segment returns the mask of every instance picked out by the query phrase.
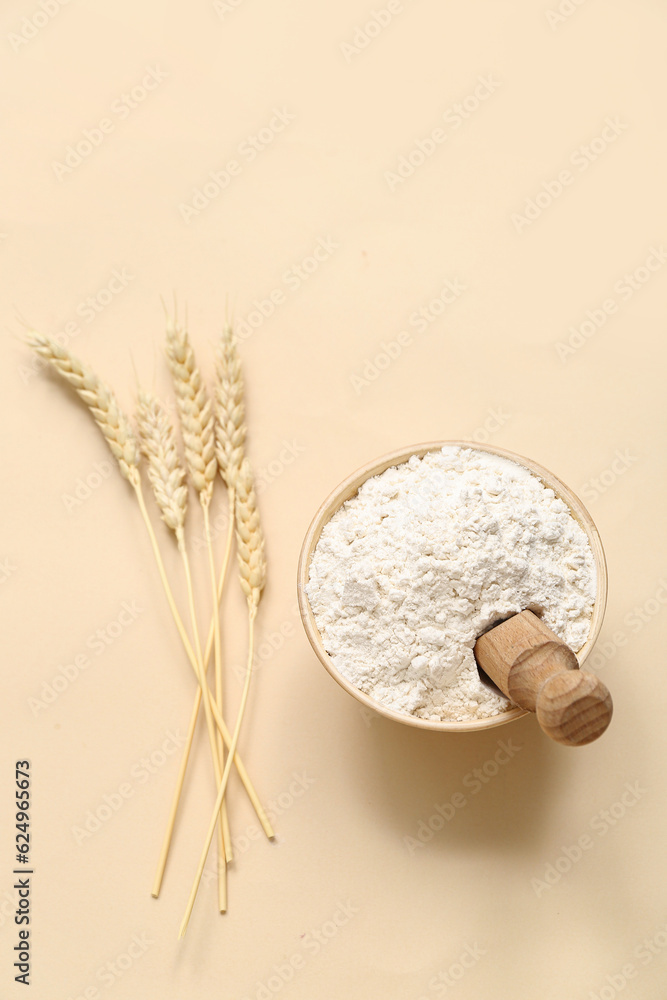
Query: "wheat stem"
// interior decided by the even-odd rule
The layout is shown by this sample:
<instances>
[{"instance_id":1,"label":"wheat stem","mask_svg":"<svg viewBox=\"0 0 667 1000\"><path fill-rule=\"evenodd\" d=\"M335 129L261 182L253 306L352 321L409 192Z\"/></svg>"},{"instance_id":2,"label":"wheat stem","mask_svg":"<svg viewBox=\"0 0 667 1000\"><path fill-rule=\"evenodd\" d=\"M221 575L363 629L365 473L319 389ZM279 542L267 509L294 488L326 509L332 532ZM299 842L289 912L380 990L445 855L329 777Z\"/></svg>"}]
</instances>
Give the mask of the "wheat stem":
<instances>
[{"instance_id":1,"label":"wheat stem","mask_svg":"<svg viewBox=\"0 0 667 1000\"><path fill-rule=\"evenodd\" d=\"M245 680L229 754L235 752L244 716L250 684L254 654L254 624L266 577L266 564L263 535L256 501L251 468L248 460L244 459L239 467L235 482L236 499L235 516L240 583L247 600L248 610L248 657ZM210 823L183 920L179 932L179 937L183 938L186 933L215 829L216 813L224 797L230 770L229 757L222 776L215 810Z\"/></svg>"},{"instance_id":2,"label":"wheat stem","mask_svg":"<svg viewBox=\"0 0 667 1000\"><path fill-rule=\"evenodd\" d=\"M167 826L163 840L152 890L152 896L158 899L160 892L163 878L169 852L182 790L184 782L194 735L196 728L202 695L201 687L198 686L186 737L185 748L179 768L176 791L172 800Z\"/></svg>"},{"instance_id":3,"label":"wheat stem","mask_svg":"<svg viewBox=\"0 0 667 1000\"><path fill-rule=\"evenodd\" d=\"M173 801L153 889L155 896L159 893L174 826L176 814L203 692L210 695L204 672L214 639L214 624L209 630L205 659L201 662L202 672L201 679L197 659L175 603L153 527L145 505L138 466L139 446L130 424L109 387L99 379L91 369L51 338L32 332L26 342L72 386L87 406L118 463L120 471L133 487L149 537L162 584L172 616L192 668L200 683L192 712L186 745L180 768L178 786ZM210 493L215 475L215 448L213 426L199 373L192 370L192 353L182 349L190 346L179 336L172 338L174 365L186 373L189 384L179 403L187 424L188 436L186 443L191 470L198 480L200 491ZM162 496L157 484L153 484L163 517L174 531L184 515L186 499L178 479L180 473L173 463L174 453L159 456L166 462L167 476L163 477L166 490ZM234 763L267 837L273 838L273 830L240 757L236 753L229 732L216 703L212 701L211 708L216 724L230 752L226 766L228 773ZM218 602L224 586L224 569L218 589ZM192 425L193 416L198 416L199 426Z\"/></svg>"},{"instance_id":4,"label":"wheat stem","mask_svg":"<svg viewBox=\"0 0 667 1000\"><path fill-rule=\"evenodd\" d=\"M248 656L245 680L238 714L227 761L222 777L215 806L206 836L205 844L201 854L194 882L192 887L185 914L179 930L179 937L184 938L187 930L206 862L207 857L213 837L220 805L224 797L231 767L231 755L235 752L239 737L246 706L250 684L254 654L254 625L256 614L256 606L249 606L248 627Z\"/></svg>"},{"instance_id":5,"label":"wheat stem","mask_svg":"<svg viewBox=\"0 0 667 1000\"><path fill-rule=\"evenodd\" d=\"M167 858L173 825L178 808L194 734L194 729L187 737L178 776L177 785L172 800L169 823L163 844L163 859L158 867L155 884L159 893ZM240 778L264 832L268 839L272 840L275 836L274 830L251 782L241 758L237 753L234 761ZM221 599L230 559L234 520L230 517L230 526L228 532L225 556L217 588L218 605ZM231 737L217 706L215 701L211 698L211 707L217 726L228 748L231 742ZM207 644L204 654L204 664L208 665L213 645L213 622L211 622ZM201 689L198 685L195 697L195 703L193 707L193 715L197 716L202 696Z\"/></svg>"},{"instance_id":6,"label":"wheat stem","mask_svg":"<svg viewBox=\"0 0 667 1000\"><path fill-rule=\"evenodd\" d=\"M207 700L206 672L203 665L200 638L195 612L191 572L185 542L184 530L187 507L187 488L184 484L185 472L181 465L173 427L168 415L158 399L140 389L137 413L137 419L141 449L147 460L148 476L163 519L176 536L185 571L190 614L198 666L199 689L205 692L206 719L210 742L217 790L222 771L218 741L222 742L216 730ZM219 868L219 902L222 911L226 910L226 853L224 844L219 837L219 852L221 860Z\"/></svg>"},{"instance_id":7,"label":"wheat stem","mask_svg":"<svg viewBox=\"0 0 667 1000\"><path fill-rule=\"evenodd\" d=\"M195 357L187 330L179 328L175 322L167 322L167 356L176 395L189 475L199 495L202 508L209 508L217 470L215 451L215 422L213 405L207 394ZM217 782L219 782L222 769L220 753L212 720L209 692L206 682L197 629L191 578L184 546L183 548L191 616L197 640L197 652L201 667L204 705ZM218 832L218 852L224 863L219 867L219 907L221 912L226 912L226 871L225 838L231 844L225 810L222 810ZM214 601L215 622L218 622L217 607Z\"/></svg>"},{"instance_id":8,"label":"wheat stem","mask_svg":"<svg viewBox=\"0 0 667 1000\"><path fill-rule=\"evenodd\" d=\"M150 540L160 577L170 610L183 644L197 674L196 659L191 644L186 632L180 615L176 606L172 591L166 573L156 536L146 506L140 480L137 474L136 481L131 481L134 488L141 512Z\"/></svg>"},{"instance_id":9,"label":"wheat stem","mask_svg":"<svg viewBox=\"0 0 667 1000\"><path fill-rule=\"evenodd\" d=\"M135 490L143 518L148 532L159 573L173 618L192 668L198 678L197 660L174 600L173 595L166 573L157 540L145 504L140 482L137 475L136 483L132 483ZM250 780L246 769L240 757L234 753L234 763L259 820L268 838L272 839L275 835L264 809ZM211 705L214 718L227 747L231 747L231 735L214 702ZM201 686L199 689L201 698Z\"/></svg>"},{"instance_id":10,"label":"wheat stem","mask_svg":"<svg viewBox=\"0 0 667 1000\"><path fill-rule=\"evenodd\" d=\"M203 694L204 711L211 752L216 786L217 790L220 786L222 774L216 737L216 731L212 713L210 693L203 664L203 660L195 609L193 585L189 559L182 535L179 539L179 548L182 558L185 572L189 607L195 644L195 648L197 659L199 686ZM227 905L226 872L226 857L222 832L221 822L218 827L218 852L220 863L218 869L218 903L221 914L226 912Z\"/></svg>"},{"instance_id":11,"label":"wheat stem","mask_svg":"<svg viewBox=\"0 0 667 1000\"><path fill-rule=\"evenodd\" d=\"M177 784L172 799L167 829L164 837L153 888L152 895L157 898L160 892L183 787L202 697L201 687L197 686L189 727L178 773ZM251 782L241 758L237 753L234 761L240 778L261 825L268 839L272 840L275 836L274 830ZM230 499L230 514L224 558L217 586L217 604L221 600L231 555L234 521L231 513L234 509L234 494L232 489ZM231 743L231 738L217 706L212 698L211 707L219 730L228 748ZM204 654L204 665L208 665L213 645L213 622L211 622L207 644Z\"/></svg>"},{"instance_id":12,"label":"wheat stem","mask_svg":"<svg viewBox=\"0 0 667 1000\"><path fill-rule=\"evenodd\" d=\"M215 700L221 715L223 706L222 660L217 581L210 528L210 503L206 500L202 500L203 509L211 587L213 612L215 665ZM226 800L223 800L221 816L225 855L228 862L232 860L232 847ZM224 744L218 731L216 737L219 765L222 770L225 762Z\"/></svg>"}]
</instances>

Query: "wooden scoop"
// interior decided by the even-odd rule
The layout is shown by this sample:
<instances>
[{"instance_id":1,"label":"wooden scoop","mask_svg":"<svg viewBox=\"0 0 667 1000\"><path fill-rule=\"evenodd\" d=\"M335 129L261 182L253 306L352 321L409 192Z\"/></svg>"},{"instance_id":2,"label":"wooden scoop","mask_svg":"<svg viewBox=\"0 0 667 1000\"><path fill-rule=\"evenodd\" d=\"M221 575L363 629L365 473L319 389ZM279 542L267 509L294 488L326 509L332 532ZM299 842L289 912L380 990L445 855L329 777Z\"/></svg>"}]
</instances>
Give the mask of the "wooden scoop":
<instances>
[{"instance_id":1,"label":"wooden scoop","mask_svg":"<svg viewBox=\"0 0 667 1000\"><path fill-rule=\"evenodd\" d=\"M580 670L575 653L530 611L524 611L495 626L477 640L473 651L478 665L513 703L536 714L540 726L549 737L564 745L577 746L589 743L601 736L609 725L613 709L611 696L606 686L592 673Z\"/></svg>"}]
</instances>

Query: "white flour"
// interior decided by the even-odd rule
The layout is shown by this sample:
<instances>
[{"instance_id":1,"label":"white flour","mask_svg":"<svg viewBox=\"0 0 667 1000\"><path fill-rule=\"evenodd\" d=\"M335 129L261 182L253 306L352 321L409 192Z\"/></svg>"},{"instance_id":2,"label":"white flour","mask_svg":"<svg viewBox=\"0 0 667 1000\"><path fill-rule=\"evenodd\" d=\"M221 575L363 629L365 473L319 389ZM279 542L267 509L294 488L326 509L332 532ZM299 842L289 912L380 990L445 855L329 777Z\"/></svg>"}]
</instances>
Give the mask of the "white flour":
<instances>
[{"instance_id":1,"label":"white flour","mask_svg":"<svg viewBox=\"0 0 667 1000\"><path fill-rule=\"evenodd\" d=\"M562 639L578 652L588 636L596 589L595 563L587 538L565 503L523 466L483 451L448 447L392 468L365 482L325 525L311 560L307 595L325 647L339 673L374 700L397 711L429 719L462 721L491 716L507 709L510 702L480 680L472 650L477 637L488 625L525 609L533 610Z\"/></svg>"}]
</instances>

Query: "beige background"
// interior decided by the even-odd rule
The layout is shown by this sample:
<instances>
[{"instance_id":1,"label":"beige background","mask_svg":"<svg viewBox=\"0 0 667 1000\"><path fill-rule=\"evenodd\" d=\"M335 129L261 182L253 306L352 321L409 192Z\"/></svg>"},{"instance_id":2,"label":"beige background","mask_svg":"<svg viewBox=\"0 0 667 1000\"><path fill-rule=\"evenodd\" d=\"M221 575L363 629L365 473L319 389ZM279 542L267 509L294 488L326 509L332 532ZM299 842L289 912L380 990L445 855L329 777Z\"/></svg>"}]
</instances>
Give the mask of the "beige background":
<instances>
[{"instance_id":1,"label":"beige background","mask_svg":"<svg viewBox=\"0 0 667 1000\"><path fill-rule=\"evenodd\" d=\"M0 544L4 658L1 742L0 988L3 998L26 995L12 980L13 764L27 756L34 772L33 998L211 998L429 998L662 998L667 977L664 829L665 684L664 411L665 198L665 9L657 0L562 2L491 2L313 3L236 0L235 4L67 3L12 0L0 14L4 125L0 258L4 349L0 380L4 485ZM595 663L615 697L616 719L599 744L574 752L547 743L530 718L480 735L442 737L365 716L317 663L294 613L296 561L309 520L326 493L357 466L385 451L422 440L459 437L490 441L541 461L583 496L602 534L610 569L609 607ZM192 336L207 371L224 309L255 328L244 344L252 459L265 482L260 497L271 571L260 619L261 652L242 748L262 798L278 804L276 844L250 839L254 815L235 780L229 810L240 848L230 880L230 914L216 917L214 883L202 889L185 944L175 940L213 798L207 745L200 739L160 901L149 890L178 763L159 747L186 728L193 693L190 671L180 654L133 496L116 471L100 482L93 475L108 453L83 408L52 378L34 372L19 317L48 333L62 332L131 407L137 377L167 396L161 300L175 292L188 307ZM116 619L124 602L137 602L138 618L47 706L33 705L94 633ZM522 750L420 848L409 842L509 737ZM239 698L243 605L233 585L226 601L228 700ZM225 191L186 221L196 190L234 158L240 166ZM77 844L77 829L128 781L132 793L94 835ZM409 318L439 295L448 279L466 290L422 331ZM387 177L431 132L442 140L403 183ZM251 162L244 141L274 121L275 108L293 118ZM67 173L56 165L105 117L101 143ZM120 977L99 971L125 953L134 935L151 943ZM320 240L335 244L306 281L293 276ZM152 90L130 111L121 101L153 69ZM390 23L374 38L359 33L376 9L391 12ZM612 299L605 325L571 334ZM276 290L283 298L265 319L252 309ZM586 835L591 844L574 864L563 854ZM115 270L126 275L111 303L103 292ZM96 486L80 504L68 500L91 474ZM386 367L385 350L404 330L403 351ZM312 933L343 924L317 951ZM300 967L286 985L276 976L291 958ZM530 224L516 218L542 192ZM167 560L183 596L172 550ZM157 761L146 781L141 760ZM492 81L475 100L480 76Z\"/></svg>"}]
</instances>

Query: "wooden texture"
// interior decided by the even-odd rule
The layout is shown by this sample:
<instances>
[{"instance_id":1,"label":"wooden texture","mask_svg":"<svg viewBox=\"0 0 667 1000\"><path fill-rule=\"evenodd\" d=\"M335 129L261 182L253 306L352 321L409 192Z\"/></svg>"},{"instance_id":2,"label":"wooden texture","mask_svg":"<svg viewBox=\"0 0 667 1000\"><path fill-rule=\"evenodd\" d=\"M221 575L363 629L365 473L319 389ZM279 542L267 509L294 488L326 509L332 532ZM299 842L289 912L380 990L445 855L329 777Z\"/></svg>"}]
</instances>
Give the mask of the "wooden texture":
<instances>
[{"instance_id":1,"label":"wooden texture","mask_svg":"<svg viewBox=\"0 0 667 1000\"><path fill-rule=\"evenodd\" d=\"M536 713L540 725L546 734L559 743L572 746L584 745L598 738L608 727L613 711L611 696L605 685L593 674L580 670L576 655L532 612L524 611L495 627L479 638L473 650L478 664L508 697L522 708Z\"/></svg>"},{"instance_id":2,"label":"wooden texture","mask_svg":"<svg viewBox=\"0 0 667 1000\"><path fill-rule=\"evenodd\" d=\"M588 671L575 670L556 674L544 683L538 695L536 710L538 722L546 734L563 745L578 746L592 742L604 733L610 723L613 711L611 695L605 685L594 675Z\"/></svg>"},{"instance_id":3,"label":"wooden texture","mask_svg":"<svg viewBox=\"0 0 667 1000\"><path fill-rule=\"evenodd\" d=\"M579 498L559 479L549 471L531 460L510 451L468 441L451 440L429 442L391 452L363 466L337 486L323 502L312 521L302 545L297 574L297 590L300 613L308 639L319 660L337 683L367 707L391 719L420 728L442 731L474 731L494 727L515 720L525 714L526 709L514 707L495 716L468 722L434 721L400 713L379 704L351 684L339 674L324 646L305 591L309 575L310 561L323 527L344 502L356 494L359 488L367 479L380 474L390 467L402 464L413 456L422 457L428 452L440 450L443 446L456 446L472 448L509 459L530 470L566 504L574 517L586 533L594 555L597 577L597 592L589 638L578 654L581 663L589 654L600 632L606 606L607 590L607 574L605 556L597 528Z\"/></svg>"}]
</instances>

